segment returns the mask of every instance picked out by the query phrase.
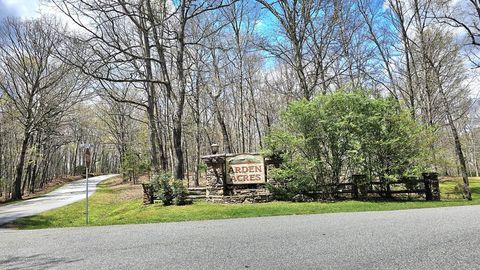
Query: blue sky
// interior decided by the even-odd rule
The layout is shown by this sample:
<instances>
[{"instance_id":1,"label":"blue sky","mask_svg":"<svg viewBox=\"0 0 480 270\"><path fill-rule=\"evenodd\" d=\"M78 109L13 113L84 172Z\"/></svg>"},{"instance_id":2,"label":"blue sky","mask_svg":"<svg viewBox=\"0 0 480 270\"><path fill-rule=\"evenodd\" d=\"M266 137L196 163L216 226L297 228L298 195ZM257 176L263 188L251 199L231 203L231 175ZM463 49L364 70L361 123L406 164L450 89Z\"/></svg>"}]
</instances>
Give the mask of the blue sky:
<instances>
[{"instance_id":1,"label":"blue sky","mask_svg":"<svg viewBox=\"0 0 480 270\"><path fill-rule=\"evenodd\" d=\"M29 17L35 16L38 11L38 0L0 0L0 19L8 16Z\"/></svg>"}]
</instances>

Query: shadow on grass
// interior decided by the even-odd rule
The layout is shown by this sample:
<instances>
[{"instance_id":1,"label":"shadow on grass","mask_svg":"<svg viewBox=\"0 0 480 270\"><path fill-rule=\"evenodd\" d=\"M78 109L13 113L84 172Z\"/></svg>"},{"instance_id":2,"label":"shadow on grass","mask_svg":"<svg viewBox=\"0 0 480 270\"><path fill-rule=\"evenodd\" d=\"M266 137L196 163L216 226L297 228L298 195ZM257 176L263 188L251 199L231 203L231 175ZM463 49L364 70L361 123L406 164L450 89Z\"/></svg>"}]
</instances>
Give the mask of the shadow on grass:
<instances>
[{"instance_id":1,"label":"shadow on grass","mask_svg":"<svg viewBox=\"0 0 480 270\"><path fill-rule=\"evenodd\" d=\"M0 224L0 228L9 228L30 227L40 227L45 228L49 227L53 224L50 219L44 217L40 215L36 215L36 216L27 217L18 219L19 220L14 221L14 223L9 223L1 225ZM0 265L2 265L1 262Z\"/></svg>"},{"instance_id":2,"label":"shadow on grass","mask_svg":"<svg viewBox=\"0 0 480 270\"><path fill-rule=\"evenodd\" d=\"M473 194L480 195L480 187L471 187L471 193Z\"/></svg>"}]
</instances>

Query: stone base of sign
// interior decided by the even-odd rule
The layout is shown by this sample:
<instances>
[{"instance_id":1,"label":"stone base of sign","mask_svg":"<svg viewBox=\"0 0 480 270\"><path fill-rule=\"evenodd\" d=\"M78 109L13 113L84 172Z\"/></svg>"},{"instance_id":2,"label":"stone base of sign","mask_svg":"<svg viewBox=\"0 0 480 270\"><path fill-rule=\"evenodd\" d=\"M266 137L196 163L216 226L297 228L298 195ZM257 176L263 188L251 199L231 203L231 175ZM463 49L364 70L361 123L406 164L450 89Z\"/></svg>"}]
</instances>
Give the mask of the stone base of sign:
<instances>
[{"instance_id":1,"label":"stone base of sign","mask_svg":"<svg viewBox=\"0 0 480 270\"><path fill-rule=\"evenodd\" d=\"M263 185L255 185L255 187L251 187L240 185L241 186L233 185L227 185L225 189L207 189L206 199L208 202L221 203L254 203L267 202L272 200L272 196L269 190Z\"/></svg>"},{"instance_id":2,"label":"stone base of sign","mask_svg":"<svg viewBox=\"0 0 480 270\"><path fill-rule=\"evenodd\" d=\"M234 196L208 196L206 199L207 202L216 203L232 204L247 203L263 203L271 201L272 199L271 195L259 195L255 196L247 195L238 195Z\"/></svg>"},{"instance_id":3,"label":"stone base of sign","mask_svg":"<svg viewBox=\"0 0 480 270\"><path fill-rule=\"evenodd\" d=\"M236 155L230 154L219 154L215 155L203 156L202 159L207 165L207 171L206 178L207 182L206 189L206 201L216 203L257 203L272 201L272 196L271 194L264 184L235 184L227 183L226 166L226 159ZM265 158L265 167L267 173L266 182L269 182L268 173L268 168L277 165L271 160Z\"/></svg>"}]
</instances>

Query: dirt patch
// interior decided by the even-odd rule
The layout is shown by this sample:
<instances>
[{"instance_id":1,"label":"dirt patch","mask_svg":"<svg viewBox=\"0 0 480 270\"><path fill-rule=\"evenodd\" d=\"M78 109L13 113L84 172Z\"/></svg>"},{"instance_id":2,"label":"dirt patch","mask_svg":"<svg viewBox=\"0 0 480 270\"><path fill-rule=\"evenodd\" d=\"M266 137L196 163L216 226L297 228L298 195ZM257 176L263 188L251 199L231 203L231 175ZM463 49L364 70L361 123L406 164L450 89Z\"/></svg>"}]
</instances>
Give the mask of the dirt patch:
<instances>
[{"instance_id":1,"label":"dirt patch","mask_svg":"<svg viewBox=\"0 0 480 270\"><path fill-rule=\"evenodd\" d=\"M149 181L149 176L146 174L141 176L135 181L134 185L132 181L125 181L120 177L116 177L110 180L108 180L108 184L109 188L115 196L115 200L123 201L124 200L139 199L143 199L143 189L141 184ZM184 185L187 186L187 180L184 180Z\"/></svg>"},{"instance_id":2,"label":"dirt patch","mask_svg":"<svg viewBox=\"0 0 480 270\"><path fill-rule=\"evenodd\" d=\"M109 186L111 190L115 193L117 198L120 200L122 200L139 199L143 197L143 192L141 184L140 185L141 181L137 181L137 184L133 184L132 182L124 182L121 177L117 177L109 181Z\"/></svg>"}]
</instances>

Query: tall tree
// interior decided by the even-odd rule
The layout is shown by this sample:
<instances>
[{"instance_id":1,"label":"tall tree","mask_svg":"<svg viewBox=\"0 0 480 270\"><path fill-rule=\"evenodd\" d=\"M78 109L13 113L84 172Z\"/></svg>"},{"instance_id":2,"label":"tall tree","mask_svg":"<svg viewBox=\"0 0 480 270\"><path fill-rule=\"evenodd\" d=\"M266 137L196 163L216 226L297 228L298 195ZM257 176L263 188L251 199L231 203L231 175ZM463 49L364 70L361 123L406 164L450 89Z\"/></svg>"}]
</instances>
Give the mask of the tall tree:
<instances>
[{"instance_id":1,"label":"tall tree","mask_svg":"<svg viewBox=\"0 0 480 270\"><path fill-rule=\"evenodd\" d=\"M432 75L432 85L437 89L444 116L452 134L456 155L460 166L460 170L463 182L463 187L464 197L470 201L472 198L469 183L467 167L464 152L460 138L460 133L455 122L455 111L459 109L458 104L462 105L462 100L469 100L464 98L468 95L468 89L466 89L464 82L466 78L465 75L464 63L459 57L459 48L453 41L452 37L443 33L437 28L433 28L425 34L425 41L429 46L423 54L428 64L427 68L431 72L426 72Z\"/></svg>"},{"instance_id":2,"label":"tall tree","mask_svg":"<svg viewBox=\"0 0 480 270\"><path fill-rule=\"evenodd\" d=\"M83 89L84 83L80 82L79 78L73 67L61 61L55 57L56 51L61 50L58 46L64 42L62 35L63 27L55 20L43 18L38 20L21 21L16 19L7 19L0 25L0 37L2 46L0 48L0 71L8 80L0 80L0 88L9 98L16 114L17 119L23 125L23 139L18 163L16 167L16 174L12 199L22 199L21 185L28 145L34 132L39 131L48 122L53 122L57 119L61 118L68 109L80 99Z\"/></svg>"}]
</instances>

